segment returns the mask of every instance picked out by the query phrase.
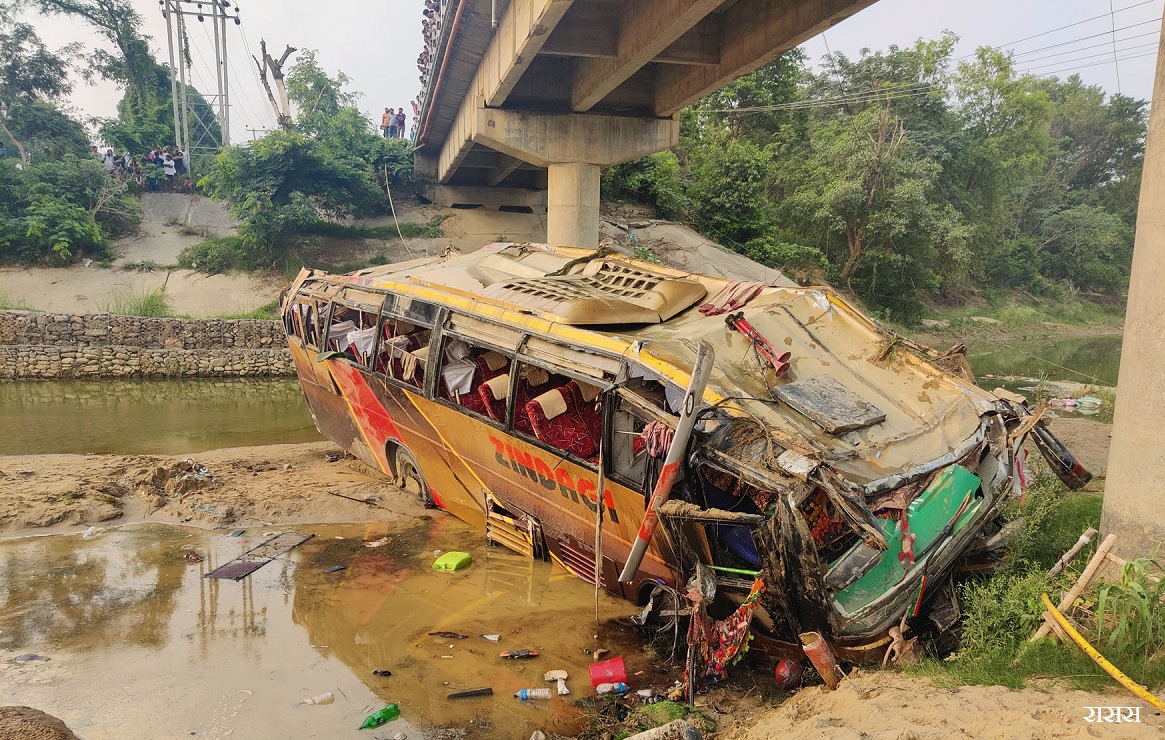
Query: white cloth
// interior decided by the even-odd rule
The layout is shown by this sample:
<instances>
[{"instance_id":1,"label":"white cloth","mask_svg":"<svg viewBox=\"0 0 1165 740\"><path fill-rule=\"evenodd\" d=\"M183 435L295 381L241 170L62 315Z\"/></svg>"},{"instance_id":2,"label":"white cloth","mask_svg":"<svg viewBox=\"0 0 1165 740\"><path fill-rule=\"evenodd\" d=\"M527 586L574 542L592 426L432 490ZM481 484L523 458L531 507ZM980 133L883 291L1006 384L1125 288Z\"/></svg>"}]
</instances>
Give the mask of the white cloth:
<instances>
[{"instance_id":1,"label":"white cloth","mask_svg":"<svg viewBox=\"0 0 1165 740\"><path fill-rule=\"evenodd\" d=\"M471 348L464 342L458 339L453 339L444 345L444 361L442 365L442 377L449 393L456 396L463 395L470 392L475 372L477 368L476 363L470 358Z\"/></svg>"},{"instance_id":2,"label":"white cloth","mask_svg":"<svg viewBox=\"0 0 1165 740\"><path fill-rule=\"evenodd\" d=\"M374 326L366 329L349 331L346 335L347 342L354 346L360 357L366 359L369 355L372 349L376 333L376 327Z\"/></svg>"}]
</instances>

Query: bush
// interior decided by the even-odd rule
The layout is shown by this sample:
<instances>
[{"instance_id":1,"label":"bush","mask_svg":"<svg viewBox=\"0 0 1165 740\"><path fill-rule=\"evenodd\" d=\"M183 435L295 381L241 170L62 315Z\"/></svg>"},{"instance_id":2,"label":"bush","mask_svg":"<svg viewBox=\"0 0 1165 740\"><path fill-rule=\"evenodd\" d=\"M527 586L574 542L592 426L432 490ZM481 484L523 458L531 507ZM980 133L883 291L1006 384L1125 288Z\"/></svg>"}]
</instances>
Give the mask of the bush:
<instances>
[{"instance_id":1,"label":"bush","mask_svg":"<svg viewBox=\"0 0 1165 740\"><path fill-rule=\"evenodd\" d=\"M751 240L744 245L744 255L761 264L780 270L803 270L826 267L828 262L823 251L819 248L784 242L779 242L770 237L760 237Z\"/></svg>"},{"instance_id":2,"label":"bush","mask_svg":"<svg viewBox=\"0 0 1165 740\"><path fill-rule=\"evenodd\" d=\"M210 238L181 250L177 258L177 264L184 269L196 270L209 274L223 273L233 270L244 270L252 267L248 258L247 252L240 237L230 236L231 237Z\"/></svg>"}]
</instances>

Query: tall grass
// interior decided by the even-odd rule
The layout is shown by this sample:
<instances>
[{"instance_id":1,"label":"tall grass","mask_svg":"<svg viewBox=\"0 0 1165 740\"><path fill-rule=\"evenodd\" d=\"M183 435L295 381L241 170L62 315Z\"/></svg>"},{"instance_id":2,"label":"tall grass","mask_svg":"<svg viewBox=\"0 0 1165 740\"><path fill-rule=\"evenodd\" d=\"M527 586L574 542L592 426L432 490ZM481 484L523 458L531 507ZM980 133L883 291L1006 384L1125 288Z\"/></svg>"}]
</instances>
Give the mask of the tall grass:
<instances>
[{"instance_id":1,"label":"tall grass","mask_svg":"<svg viewBox=\"0 0 1165 740\"><path fill-rule=\"evenodd\" d=\"M226 319L246 319L269 320L276 320L280 318L280 308L278 300L270 302L250 311L224 315L219 318Z\"/></svg>"},{"instance_id":2,"label":"tall grass","mask_svg":"<svg viewBox=\"0 0 1165 740\"><path fill-rule=\"evenodd\" d=\"M23 300L12 297L7 291L0 290L0 310L34 311L35 309Z\"/></svg>"},{"instance_id":3,"label":"tall grass","mask_svg":"<svg viewBox=\"0 0 1165 740\"><path fill-rule=\"evenodd\" d=\"M151 289L126 289L114 291L109 301L99 303L100 310L108 313L131 316L163 318L174 316L163 286Z\"/></svg>"}]
</instances>

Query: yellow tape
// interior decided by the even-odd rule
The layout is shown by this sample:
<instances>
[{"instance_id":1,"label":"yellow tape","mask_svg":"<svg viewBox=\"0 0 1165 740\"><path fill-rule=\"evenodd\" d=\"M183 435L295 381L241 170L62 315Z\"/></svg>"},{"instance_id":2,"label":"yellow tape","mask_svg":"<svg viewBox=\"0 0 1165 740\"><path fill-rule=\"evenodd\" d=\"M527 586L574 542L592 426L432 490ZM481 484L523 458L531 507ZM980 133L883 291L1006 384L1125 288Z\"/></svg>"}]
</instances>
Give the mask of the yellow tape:
<instances>
[{"instance_id":1,"label":"yellow tape","mask_svg":"<svg viewBox=\"0 0 1165 740\"><path fill-rule=\"evenodd\" d=\"M1165 712L1165 703L1150 692L1143 686L1133 681L1119 670L1084 639L1068 620L1053 604L1047 594L1041 594L1041 598L1046 608L1053 618L1082 650L1087 654L1101 667L1134 694L1158 709Z\"/></svg>"}]
</instances>

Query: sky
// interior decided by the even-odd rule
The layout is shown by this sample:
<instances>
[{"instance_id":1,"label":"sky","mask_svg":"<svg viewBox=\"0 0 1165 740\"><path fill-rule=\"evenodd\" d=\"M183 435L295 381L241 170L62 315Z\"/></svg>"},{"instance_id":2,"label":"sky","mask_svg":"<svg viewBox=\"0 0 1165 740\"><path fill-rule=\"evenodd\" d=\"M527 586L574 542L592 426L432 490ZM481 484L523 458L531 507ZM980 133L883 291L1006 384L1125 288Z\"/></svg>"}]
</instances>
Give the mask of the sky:
<instances>
[{"instance_id":1,"label":"sky","mask_svg":"<svg viewBox=\"0 0 1165 740\"><path fill-rule=\"evenodd\" d=\"M979 0L957 3L934 0L882 0L803 45L814 65L829 49L857 59L863 48L884 49L892 44L907 46L919 38L936 38L947 29L961 37L954 57L964 57L982 45L1014 50L1018 70L1064 77L1077 72L1086 83L1146 100L1151 96L1163 0ZM260 39L266 39L270 51L277 56L286 44L318 51L317 60L330 74L341 70L352 79L351 89L361 93L360 108L376 123L384 107L404 108L420 92L415 59L420 54L423 0L333 0L329 3L300 0L237 0L241 26L227 25L232 142L239 143L255 135L247 129L270 129L275 122L249 54L258 53ZM210 26L188 18L193 61L192 81L203 93L214 90L214 46ZM79 81L70 101L75 112L88 116L113 116L121 92L108 83L92 85ZM53 48L78 40L91 48L104 44L78 20L33 18L44 41ZM157 0L134 0L160 62L166 62L166 28Z\"/></svg>"}]
</instances>

